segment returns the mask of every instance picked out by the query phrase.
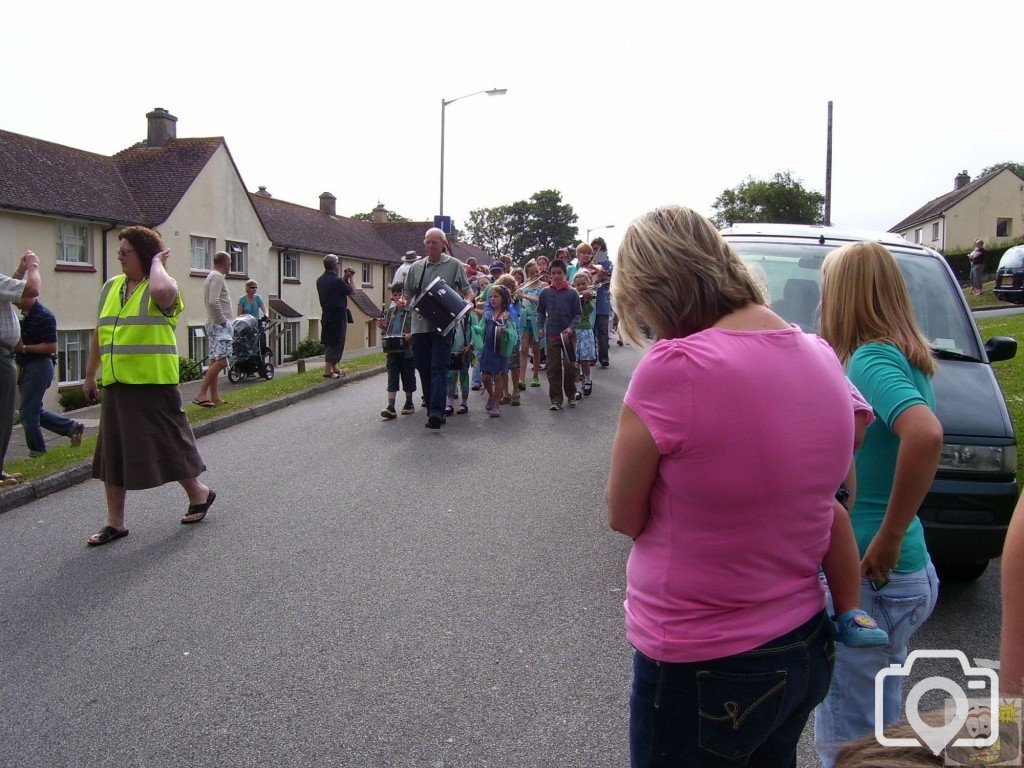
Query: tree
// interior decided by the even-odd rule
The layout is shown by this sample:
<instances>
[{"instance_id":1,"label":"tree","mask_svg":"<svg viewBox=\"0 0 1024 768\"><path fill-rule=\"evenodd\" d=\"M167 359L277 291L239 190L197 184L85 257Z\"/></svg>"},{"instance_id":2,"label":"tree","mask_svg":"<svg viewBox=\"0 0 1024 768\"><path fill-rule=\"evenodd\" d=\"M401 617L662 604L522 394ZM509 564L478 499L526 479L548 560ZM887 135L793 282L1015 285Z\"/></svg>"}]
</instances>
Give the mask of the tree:
<instances>
[{"instance_id":1,"label":"tree","mask_svg":"<svg viewBox=\"0 0 1024 768\"><path fill-rule=\"evenodd\" d=\"M823 212L824 196L816 191L805 189L801 181L793 177L790 171L774 174L772 180L761 180L749 177L733 189L727 189L714 201L712 221L720 227L739 222L770 223L824 224Z\"/></svg>"},{"instance_id":2,"label":"tree","mask_svg":"<svg viewBox=\"0 0 1024 768\"><path fill-rule=\"evenodd\" d=\"M1020 163L1009 161L999 162L983 169L979 175L979 177L1004 169L1010 169L1023 179L1024 177L1024 163Z\"/></svg>"},{"instance_id":3,"label":"tree","mask_svg":"<svg viewBox=\"0 0 1024 768\"><path fill-rule=\"evenodd\" d=\"M466 227L469 240L494 255L509 253L515 262L521 263L542 254L552 256L557 248L566 246L575 241L577 217L570 204L563 203L561 195L557 190L542 190L532 195L529 199L490 208L471 210Z\"/></svg>"},{"instance_id":4,"label":"tree","mask_svg":"<svg viewBox=\"0 0 1024 768\"><path fill-rule=\"evenodd\" d=\"M372 211L365 213L358 213L351 216L349 218L360 221L370 222L374 222L374 215ZM411 220L403 216L392 211L387 211L387 222L406 222Z\"/></svg>"}]
</instances>

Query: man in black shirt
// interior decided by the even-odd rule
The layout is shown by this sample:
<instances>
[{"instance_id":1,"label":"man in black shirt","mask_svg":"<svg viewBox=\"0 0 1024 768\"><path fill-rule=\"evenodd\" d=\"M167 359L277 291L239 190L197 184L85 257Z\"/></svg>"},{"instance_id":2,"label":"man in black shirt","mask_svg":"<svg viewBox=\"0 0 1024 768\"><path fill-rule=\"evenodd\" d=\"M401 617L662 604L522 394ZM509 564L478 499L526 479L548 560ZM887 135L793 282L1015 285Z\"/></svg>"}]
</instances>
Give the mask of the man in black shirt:
<instances>
[{"instance_id":1,"label":"man in black shirt","mask_svg":"<svg viewBox=\"0 0 1024 768\"><path fill-rule=\"evenodd\" d=\"M26 443L32 457L38 457L46 452L46 444L41 428L69 438L75 447L81 443L85 427L82 423L43 409L43 398L53 379L57 348L57 332L55 315L35 298L23 298L20 303L23 313L21 324L22 339L15 345L14 351L19 370L19 388L21 396L19 415L25 434Z\"/></svg>"},{"instance_id":2,"label":"man in black shirt","mask_svg":"<svg viewBox=\"0 0 1024 768\"><path fill-rule=\"evenodd\" d=\"M347 269L344 279L339 276L339 258L333 254L328 254L323 260L325 271L317 280L316 284L322 312L321 321L321 340L325 347L325 365L324 378L340 379L341 373L337 366L343 354L348 321L347 298L353 291L352 280L353 271Z\"/></svg>"}]
</instances>

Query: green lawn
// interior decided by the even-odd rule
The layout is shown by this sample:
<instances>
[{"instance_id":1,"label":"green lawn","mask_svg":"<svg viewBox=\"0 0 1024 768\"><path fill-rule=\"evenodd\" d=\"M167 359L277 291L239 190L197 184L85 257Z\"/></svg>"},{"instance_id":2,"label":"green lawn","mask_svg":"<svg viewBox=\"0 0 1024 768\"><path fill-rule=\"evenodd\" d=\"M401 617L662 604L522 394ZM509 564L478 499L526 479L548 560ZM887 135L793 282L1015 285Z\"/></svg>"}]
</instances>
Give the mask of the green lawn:
<instances>
[{"instance_id":1,"label":"green lawn","mask_svg":"<svg viewBox=\"0 0 1024 768\"><path fill-rule=\"evenodd\" d=\"M1018 439L1024 434L1024 345L1022 345L1014 358L1005 361L993 363L993 368L1004 394ZM996 336L1009 336L1019 341L1024 340L1024 314L1005 317L987 318L983 316L976 320L984 341ZM1017 478L1019 483L1024 483L1024 461L1018 460Z\"/></svg>"},{"instance_id":2,"label":"green lawn","mask_svg":"<svg viewBox=\"0 0 1024 768\"><path fill-rule=\"evenodd\" d=\"M215 409L205 408L188 403L183 407L191 424L209 420L227 412L241 410L320 384L324 383L322 364L315 364L304 373L279 376L269 381L261 381L237 387L222 385L222 394L226 395L228 403ZM21 473L23 481L39 478L80 463L90 458L95 448L96 436L85 437L77 448L66 445L51 447L43 456L33 459L25 458L7 461L4 468L8 473ZM386 356L382 353L375 353L341 362L340 367L344 374L350 375L384 365Z\"/></svg>"},{"instance_id":3,"label":"green lawn","mask_svg":"<svg viewBox=\"0 0 1024 768\"><path fill-rule=\"evenodd\" d=\"M983 284L983 293L979 296L974 296L970 294L970 287L964 289L964 295L971 309L975 309L991 307L1013 307L1011 303L1005 302L997 299L994 293L995 282L991 281Z\"/></svg>"}]
</instances>

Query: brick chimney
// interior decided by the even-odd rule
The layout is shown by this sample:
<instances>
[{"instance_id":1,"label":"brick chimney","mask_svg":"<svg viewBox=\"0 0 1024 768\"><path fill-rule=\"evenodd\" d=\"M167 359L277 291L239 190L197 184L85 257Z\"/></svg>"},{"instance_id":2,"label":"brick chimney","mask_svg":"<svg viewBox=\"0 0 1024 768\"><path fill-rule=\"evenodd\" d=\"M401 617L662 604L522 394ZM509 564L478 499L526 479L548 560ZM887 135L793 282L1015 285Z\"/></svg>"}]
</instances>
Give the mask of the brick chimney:
<instances>
[{"instance_id":1,"label":"brick chimney","mask_svg":"<svg viewBox=\"0 0 1024 768\"><path fill-rule=\"evenodd\" d=\"M176 138L176 126L177 118L169 113L165 108L157 107L146 115L148 122L148 130L146 143L148 147L163 147L170 140Z\"/></svg>"},{"instance_id":2,"label":"brick chimney","mask_svg":"<svg viewBox=\"0 0 1024 768\"><path fill-rule=\"evenodd\" d=\"M255 194L263 197L270 198L273 196L268 191L266 186L259 186L258 190Z\"/></svg>"},{"instance_id":3,"label":"brick chimney","mask_svg":"<svg viewBox=\"0 0 1024 768\"><path fill-rule=\"evenodd\" d=\"M324 192L319 196L321 212L325 213L331 216L336 216L336 197L329 192Z\"/></svg>"},{"instance_id":4,"label":"brick chimney","mask_svg":"<svg viewBox=\"0 0 1024 768\"><path fill-rule=\"evenodd\" d=\"M373 223L386 223L388 219L388 211L380 201L378 204L372 211L373 219Z\"/></svg>"},{"instance_id":5,"label":"brick chimney","mask_svg":"<svg viewBox=\"0 0 1024 768\"><path fill-rule=\"evenodd\" d=\"M967 171L963 170L955 177L954 184L954 190L958 190L972 182L971 178Z\"/></svg>"}]
</instances>

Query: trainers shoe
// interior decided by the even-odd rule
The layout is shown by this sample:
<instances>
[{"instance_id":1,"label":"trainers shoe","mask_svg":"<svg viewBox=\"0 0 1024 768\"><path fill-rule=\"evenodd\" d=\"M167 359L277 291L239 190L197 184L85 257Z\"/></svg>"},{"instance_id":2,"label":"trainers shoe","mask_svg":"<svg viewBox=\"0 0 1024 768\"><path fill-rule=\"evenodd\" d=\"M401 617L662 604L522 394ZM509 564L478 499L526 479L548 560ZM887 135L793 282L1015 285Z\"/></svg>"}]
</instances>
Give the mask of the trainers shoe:
<instances>
[{"instance_id":1,"label":"trainers shoe","mask_svg":"<svg viewBox=\"0 0 1024 768\"><path fill-rule=\"evenodd\" d=\"M500 400L499 405L510 405L512 398L510 394L507 394L502 396Z\"/></svg>"},{"instance_id":2,"label":"trainers shoe","mask_svg":"<svg viewBox=\"0 0 1024 768\"><path fill-rule=\"evenodd\" d=\"M80 422L76 422L75 428L73 432L70 436L71 445L74 447L78 447L81 443L83 438L85 426Z\"/></svg>"},{"instance_id":3,"label":"trainers shoe","mask_svg":"<svg viewBox=\"0 0 1024 768\"><path fill-rule=\"evenodd\" d=\"M538 377L534 377L532 380L530 387L540 387L541 385Z\"/></svg>"},{"instance_id":4,"label":"trainers shoe","mask_svg":"<svg viewBox=\"0 0 1024 768\"><path fill-rule=\"evenodd\" d=\"M576 407L576 397L569 397L567 400L567 407L572 408Z\"/></svg>"},{"instance_id":5,"label":"trainers shoe","mask_svg":"<svg viewBox=\"0 0 1024 768\"><path fill-rule=\"evenodd\" d=\"M394 406L388 406L380 412L380 415L383 419L388 420L396 418L396 411Z\"/></svg>"},{"instance_id":6,"label":"trainers shoe","mask_svg":"<svg viewBox=\"0 0 1024 768\"><path fill-rule=\"evenodd\" d=\"M525 381L519 381L518 384L518 390L521 391L525 391L526 387L526 385ZM538 385L539 387L539 383L538 381Z\"/></svg>"},{"instance_id":7,"label":"trainers shoe","mask_svg":"<svg viewBox=\"0 0 1024 768\"><path fill-rule=\"evenodd\" d=\"M854 648L877 647L887 645L889 641L888 634L880 628L872 617L862 610L858 608L846 612L840 616L833 619L835 631L834 636L835 641Z\"/></svg>"},{"instance_id":8,"label":"trainers shoe","mask_svg":"<svg viewBox=\"0 0 1024 768\"><path fill-rule=\"evenodd\" d=\"M512 406L521 406L521 400L519 394L513 395L509 404Z\"/></svg>"},{"instance_id":9,"label":"trainers shoe","mask_svg":"<svg viewBox=\"0 0 1024 768\"><path fill-rule=\"evenodd\" d=\"M576 391L572 399L578 402L579 401L581 400L583 395L580 391Z\"/></svg>"},{"instance_id":10,"label":"trainers shoe","mask_svg":"<svg viewBox=\"0 0 1024 768\"><path fill-rule=\"evenodd\" d=\"M415 413L415 408L412 402L407 402L402 409L401 412L402 415L409 415Z\"/></svg>"},{"instance_id":11,"label":"trainers shoe","mask_svg":"<svg viewBox=\"0 0 1024 768\"><path fill-rule=\"evenodd\" d=\"M549 407L550 412L551 411L557 411L561 410L561 405L558 403L552 403Z\"/></svg>"},{"instance_id":12,"label":"trainers shoe","mask_svg":"<svg viewBox=\"0 0 1024 768\"><path fill-rule=\"evenodd\" d=\"M446 418L439 416L429 416L428 420L425 426L430 429L439 430L444 423L446 423Z\"/></svg>"},{"instance_id":13,"label":"trainers shoe","mask_svg":"<svg viewBox=\"0 0 1024 768\"><path fill-rule=\"evenodd\" d=\"M590 396L592 393L593 386L592 382L588 381L583 383L582 394L585 396Z\"/></svg>"}]
</instances>

